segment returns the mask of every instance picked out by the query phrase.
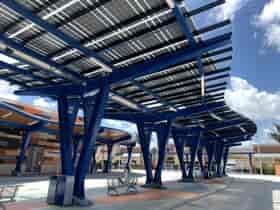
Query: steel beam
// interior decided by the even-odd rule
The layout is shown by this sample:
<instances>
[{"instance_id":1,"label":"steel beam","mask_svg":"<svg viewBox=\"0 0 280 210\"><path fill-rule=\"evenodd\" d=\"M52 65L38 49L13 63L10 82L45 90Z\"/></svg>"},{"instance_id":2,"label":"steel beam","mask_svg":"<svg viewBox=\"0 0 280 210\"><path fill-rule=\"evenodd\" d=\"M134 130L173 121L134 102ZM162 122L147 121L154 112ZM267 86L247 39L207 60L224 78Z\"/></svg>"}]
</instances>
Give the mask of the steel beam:
<instances>
[{"instance_id":1,"label":"steel beam","mask_svg":"<svg viewBox=\"0 0 280 210\"><path fill-rule=\"evenodd\" d=\"M190 47L186 49L183 49L171 55L163 55L156 58L150 61L138 64L134 64L127 67L119 68L117 69L108 76L108 80L109 84L114 84L129 81L145 75L155 73L163 70L174 65L191 60L209 51L213 50L231 43L231 33L227 33L217 37L209 39L199 43L194 47ZM103 85L102 79L98 78L88 80L86 86L77 85L73 84L67 84L52 86L28 89L16 91L17 94L22 95L28 95L51 96L64 95L67 93L70 95L81 95L87 92L97 89Z\"/></svg>"},{"instance_id":2,"label":"steel beam","mask_svg":"<svg viewBox=\"0 0 280 210\"><path fill-rule=\"evenodd\" d=\"M226 173L226 168L228 159L229 149L230 147L229 146L225 146L224 148L223 159L223 166L222 175L224 176L228 175Z\"/></svg>"},{"instance_id":3,"label":"steel beam","mask_svg":"<svg viewBox=\"0 0 280 210\"><path fill-rule=\"evenodd\" d=\"M161 174L162 176L162 170L164 166L164 163L166 151L166 145L167 145L171 129L172 122L170 119L169 121L165 123L161 123L160 127L157 131L158 143L158 159L157 166L155 171L155 175L153 180L153 184L158 187L160 187L162 184L162 179Z\"/></svg>"},{"instance_id":4,"label":"steel beam","mask_svg":"<svg viewBox=\"0 0 280 210\"><path fill-rule=\"evenodd\" d=\"M141 147L144 163L146 174L146 180L145 185L149 185L152 184L153 180L152 168L151 157L150 148L151 134L151 130L147 129L144 128L148 128L147 127L144 122L139 121L138 123L137 121L137 127L138 131L139 141Z\"/></svg>"},{"instance_id":5,"label":"steel beam","mask_svg":"<svg viewBox=\"0 0 280 210\"><path fill-rule=\"evenodd\" d=\"M84 102L84 116L85 132L83 141L83 145L80 156L75 176L74 195L77 198L81 200L85 200L85 192L84 185L85 177L88 172L90 161L92 157L93 149L96 143L97 136L100 126L101 121L103 117L105 108L109 93L109 85L107 80L103 77L105 85L101 87L99 92L96 98L96 101L93 107L93 109L89 109L88 104Z\"/></svg>"},{"instance_id":6,"label":"steel beam","mask_svg":"<svg viewBox=\"0 0 280 210\"><path fill-rule=\"evenodd\" d=\"M187 180L184 181L192 182L194 181L193 170L194 168L195 158L197 154L197 150L199 145L200 140L200 136L202 134L200 134L196 136L195 136L190 139L188 139L188 140L190 144L190 161L188 169L188 173Z\"/></svg>"},{"instance_id":7,"label":"steel beam","mask_svg":"<svg viewBox=\"0 0 280 210\"><path fill-rule=\"evenodd\" d=\"M20 153L18 157L17 158L15 170L15 175L17 176L21 175L22 162L25 160L25 154L30 142L32 133L33 132L27 131L24 130L23 132L21 145L20 149Z\"/></svg>"},{"instance_id":8,"label":"steel beam","mask_svg":"<svg viewBox=\"0 0 280 210\"><path fill-rule=\"evenodd\" d=\"M103 173L110 173L112 169L112 156L113 144L107 144L107 158L103 171Z\"/></svg>"},{"instance_id":9,"label":"steel beam","mask_svg":"<svg viewBox=\"0 0 280 210\"><path fill-rule=\"evenodd\" d=\"M183 180L187 179L187 175L186 170L184 158L184 150L185 142L182 137L178 137L174 131L172 129L172 133L174 141L174 142L176 149L177 156L179 160L180 167L182 174L182 180Z\"/></svg>"},{"instance_id":10,"label":"steel beam","mask_svg":"<svg viewBox=\"0 0 280 210\"><path fill-rule=\"evenodd\" d=\"M60 144L61 160L61 164L62 174L65 175L73 175L73 139L72 141L74 127L79 105L80 101L76 101L74 104L70 103L66 97L62 97L58 98L58 103L59 125L59 140Z\"/></svg>"}]
</instances>

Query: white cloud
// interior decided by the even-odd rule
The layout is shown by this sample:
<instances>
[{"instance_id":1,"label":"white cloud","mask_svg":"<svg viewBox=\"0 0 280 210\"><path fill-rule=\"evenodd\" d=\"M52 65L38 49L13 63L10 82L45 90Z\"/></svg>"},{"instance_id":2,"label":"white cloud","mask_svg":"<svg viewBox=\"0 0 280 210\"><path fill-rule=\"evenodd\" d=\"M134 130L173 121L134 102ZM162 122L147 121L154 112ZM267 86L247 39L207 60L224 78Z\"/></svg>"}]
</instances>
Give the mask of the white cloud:
<instances>
[{"instance_id":1,"label":"white cloud","mask_svg":"<svg viewBox=\"0 0 280 210\"><path fill-rule=\"evenodd\" d=\"M14 92L14 91L18 89L18 86L12 85L8 82L3 80L0 80L0 97L3 98L11 100L15 100L19 99L19 96L15 95Z\"/></svg>"},{"instance_id":2,"label":"white cloud","mask_svg":"<svg viewBox=\"0 0 280 210\"><path fill-rule=\"evenodd\" d=\"M280 120L280 93L272 93L265 91L261 91L243 79L238 77L231 77L231 89L226 90L225 94L225 98L228 105L232 108L238 112L243 114L255 120L262 120L269 119Z\"/></svg>"},{"instance_id":3,"label":"white cloud","mask_svg":"<svg viewBox=\"0 0 280 210\"><path fill-rule=\"evenodd\" d=\"M247 4L249 0L226 0L226 3L225 3L216 9L218 10L214 10L214 16L215 16L217 20L226 19L234 19L235 16L238 11Z\"/></svg>"},{"instance_id":4,"label":"white cloud","mask_svg":"<svg viewBox=\"0 0 280 210\"><path fill-rule=\"evenodd\" d=\"M267 47L271 47L276 49L279 53L280 51L280 1L278 0L270 0L269 2L264 5L263 9L259 15L257 15L254 22L257 27L261 28L264 32L264 42Z\"/></svg>"},{"instance_id":5,"label":"white cloud","mask_svg":"<svg viewBox=\"0 0 280 210\"><path fill-rule=\"evenodd\" d=\"M50 102L44 98L39 97L39 98L34 99L33 101L33 105L36 106L47 108L51 109L55 109L57 105L57 103L55 102Z\"/></svg>"}]
</instances>

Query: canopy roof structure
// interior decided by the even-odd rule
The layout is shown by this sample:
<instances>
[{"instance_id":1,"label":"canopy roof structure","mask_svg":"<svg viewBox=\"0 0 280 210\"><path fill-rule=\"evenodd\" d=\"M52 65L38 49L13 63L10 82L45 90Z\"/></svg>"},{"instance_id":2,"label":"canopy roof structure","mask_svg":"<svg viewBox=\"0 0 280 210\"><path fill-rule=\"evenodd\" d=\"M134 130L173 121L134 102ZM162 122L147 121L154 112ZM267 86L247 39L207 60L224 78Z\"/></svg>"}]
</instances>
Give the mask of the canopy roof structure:
<instances>
[{"instance_id":1,"label":"canopy roof structure","mask_svg":"<svg viewBox=\"0 0 280 210\"><path fill-rule=\"evenodd\" d=\"M24 130L36 132L43 132L51 134L58 135L59 133L59 129L58 118L57 113L44 110L39 108L14 101L13 100L1 99L0 102L0 129L10 128L19 130L20 131L24 131ZM123 142L125 145L131 141L131 136L127 132L112 128L106 127L101 127L98 135L97 142L99 144L108 144L116 142ZM76 121L74 129L74 138L80 138L83 133L83 122L80 116Z\"/></svg>"},{"instance_id":2,"label":"canopy roof structure","mask_svg":"<svg viewBox=\"0 0 280 210\"><path fill-rule=\"evenodd\" d=\"M200 18L208 11L223 4L226 0L217 0L205 1L203 5L195 8L186 1L166 0L135 1L111 0L47 0L41 1L1 0L0 5L0 53L13 59L0 62L0 78L22 87L16 93L20 95L46 96L58 100L61 145L62 161L62 174L73 174L72 165L65 160L71 159L69 142L72 136L66 132L71 130L71 121L75 114L72 110L79 105L84 111L86 128L83 150L77 168L74 195L84 199L84 180L92 153L91 149L96 140L100 124L102 118L106 118L131 121L137 124L139 137L146 169L147 182L161 184L161 173L166 143L171 131L177 135L190 136L201 137L206 141L215 141L233 143L248 140L256 133L256 125L250 120L230 109L224 102L224 93L230 73L229 63L232 57L230 20L217 21L212 24L201 23ZM153 129L158 132L159 154L158 166L154 179L149 162L149 133L146 129ZM222 152L216 155L221 158Z\"/></svg>"}]
</instances>

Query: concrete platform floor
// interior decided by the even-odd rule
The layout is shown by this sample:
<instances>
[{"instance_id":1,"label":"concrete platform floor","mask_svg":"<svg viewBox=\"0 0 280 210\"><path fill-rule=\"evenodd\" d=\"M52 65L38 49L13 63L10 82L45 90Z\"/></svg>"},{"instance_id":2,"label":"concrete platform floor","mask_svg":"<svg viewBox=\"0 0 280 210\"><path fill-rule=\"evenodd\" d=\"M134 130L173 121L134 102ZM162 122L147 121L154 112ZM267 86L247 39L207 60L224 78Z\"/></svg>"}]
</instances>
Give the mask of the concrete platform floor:
<instances>
[{"instance_id":1,"label":"concrete platform floor","mask_svg":"<svg viewBox=\"0 0 280 210\"><path fill-rule=\"evenodd\" d=\"M170 171L164 171L164 182L167 190L156 190L139 188L139 193L134 195L112 196L106 196L106 179L99 178L97 179L88 179L86 184L88 197L95 202L94 206L85 208L75 207L64 208L66 210L78 210L82 209L97 210L124 210L128 209L139 210L153 209L200 210L204 209L223 210L234 210L238 209L245 210L276 210L280 209L280 185L279 178L271 177L251 176L234 175L235 178L229 177L221 179L201 180L195 183L179 183L176 181L180 176L180 172ZM22 189L20 190L15 203L7 204L7 210L57 210L62 208L53 206L46 206L45 201L48 183L47 181L35 181L27 183L23 183ZM140 183L144 181L144 177L139 179Z\"/></svg>"}]
</instances>

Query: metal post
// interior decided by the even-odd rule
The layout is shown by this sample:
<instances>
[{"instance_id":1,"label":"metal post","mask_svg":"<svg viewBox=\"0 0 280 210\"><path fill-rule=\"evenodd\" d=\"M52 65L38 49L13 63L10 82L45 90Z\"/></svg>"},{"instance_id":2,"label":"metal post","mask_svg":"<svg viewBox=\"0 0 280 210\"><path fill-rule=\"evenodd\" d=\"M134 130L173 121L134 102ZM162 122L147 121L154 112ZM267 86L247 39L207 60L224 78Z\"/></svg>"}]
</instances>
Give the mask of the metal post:
<instances>
[{"instance_id":1,"label":"metal post","mask_svg":"<svg viewBox=\"0 0 280 210\"><path fill-rule=\"evenodd\" d=\"M85 130L83 142L83 146L81 152L77 168L75 176L74 196L79 199L85 201L85 194L84 183L86 174L87 174L91 158L92 158L93 149L96 143L96 140L102 118L104 114L105 105L108 98L109 92L109 88L108 81L104 79L104 86L101 87L98 94L96 96L95 104L93 105L89 103L86 99L83 100L84 110L85 126ZM89 108L93 106L93 110Z\"/></svg>"},{"instance_id":2,"label":"metal post","mask_svg":"<svg viewBox=\"0 0 280 210\"><path fill-rule=\"evenodd\" d=\"M190 152L190 161L188 174L187 179L186 181L191 182L193 182L194 181L193 172L194 165L198 147L200 138L200 133L199 135L194 137L191 139Z\"/></svg>"},{"instance_id":3,"label":"metal post","mask_svg":"<svg viewBox=\"0 0 280 210\"><path fill-rule=\"evenodd\" d=\"M77 164L78 151L79 152L81 144L81 139L77 137L74 142L73 155L73 168L74 172Z\"/></svg>"},{"instance_id":4,"label":"metal post","mask_svg":"<svg viewBox=\"0 0 280 210\"><path fill-rule=\"evenodd\" d=\"M202 176L204 177L205 175L204 167L203 160L203 149L202 145L199 145L197 152L197 156L199 163L201 171Z\"/></svg>"},{"instance_id":5,"label":"metal post","mask_svg":"<svg viewBox=\"0 0 280 210\"><path fill-rule=\"evenodd\" d=\"M128 158L127 159L126 168L128 171L129 173L131 169L131 160L133 148L134 146L130 144L128 144L127 147Z\"/></svg>"},{"instance_id":6,"label":"metal post","mask_svg":"<svg viewBox=\"0 0 280 210\"><path fill-rule=\"evenodd\" d=\"M73 163L72 154L73 149L72 136L73 129L78 110L79 102L80 101L75 101L75 103L71 104L66 97L60 97L62 98L58 98L58 102L59 122L59 130L60 144L61 162L62 174L65 175L73 175Z\"/></svg>"},{"instance_id":7,"label":"metal post","mask_svg":"<svg viewBox=\"0 0 280 210\"><path fill-rule=\"evenodd\" d=\"M21 147L20 149L20 153L17 159L15 170L15 175L17 176L21 175L21 168L22 162L23 162L25 158L25 154L30 142L32 132L28 131L23 131Z\"/></svg>"},{"instance_id":8,"label":"metal post","mask_svg":"<svg viewBox=\"0 0 280 210\"><path fill-rule=\"evenodd\" d=\"M216 142L215 161L216 159L216 175L217 177L221 177L222 176L221 171L221 162L223 154L223 149L224 147L222 142Z\"/></svg>"},{"instance_id":9,"label":"metal post","mask_svg":"<svg viewBox=\"0 0 280 210\"><path fill-rule=\"evenodd\" d=\"M185 144L184 139L181 138L175 135L177 134L173 133L174 144L175 144L177 156L178 157L181 170L182 174L182 180L180 181L185 181L183 180L187 179L187 175L185 166L184 157L184 146Z\"/></svg>"},{"instance_id":10,"label":"metal post","mask_svg":"<svg viewBox=\"0 0 280 210\"><path fill-rule=\"evenodd\" d=\"M149 130L145 130L145 127L144 122L138 122L137 125L138 131L139 141L141 148L143 156L144 163L146 174L146 184L143 186L148 186L151 184L152 184L153 179L152 170L151 158L150 151L150 144L151 138L150 140L151 135L151 131Z\"/></svg>"},{"instance_id":11,"label":"metal post","mask_svg":"<svg viewBox=\"0 0 280 210\"><path fill-rule=\"evenodd\" d=\"M96 163L96 156L97 146L95 145L93 149L92 157L92 161L90 173L92 174L96 174L97 170Z\"/></svg>"},{"instance_id":12,"label":"metal post","mask_svg":"<svg viewBox=\"0 0 280 210\"><path fill-rule=\"evenodd\" d=\"M168 142L170 132L172 123L173 122L169 120L167 123L162 124L158 130L157 129L158 145L158 160L154 178L153 183L154 181L154 187L161 187L162 183L162 179L161 174L162 176L162 170L164 166L164 165L166 146Z\"/></svg>"},{"instance_id":13,"label":"metal post","mask_svg":"<svg viewBox=\"0 0 280 210\"><path fill-rule=\"evenodd\" d=\"M211 176L212 163L213 159L214 149L214 144L213 144L209 142L207 142L206 146L205 144L206 150L206 151L208 159L207 172L205 176L205 178L210 178Z\"/></svg>"},{"instance_id":14,"label":"metal post","mask_svg":"<svg viewBox=\"0 0 280 210\"><path fill-rule=\"evenodd\" d=\"M112 154L113 144L107 144L107 160L105 166L103 170L103 173L110 173L112 168Z\"/></svg>"},{"instance_id":15,"label":"metal post","mask_svg":"<svg viewBox=\"0 0 280 210\"><path fill-rule=\"evenodd\" d=\"M228 175L226 173L226 168L229 152L229 146L225 146L224 150L223 159L223 171L222 172L223 176L224 176Z\"/></svg>"},{"instance_id":16,"label":"metal post","mask_svg":"<svg viewBox=\"0 0 280 210\"><path fill-rule=\"evenodd\" d=\"M250 170L250 174L253 174L253 167L254 169L253 165L252 154L253 156L252 152L249 152L248 157L249 155L249 160Z\"/></svg>"}]
</instances>

